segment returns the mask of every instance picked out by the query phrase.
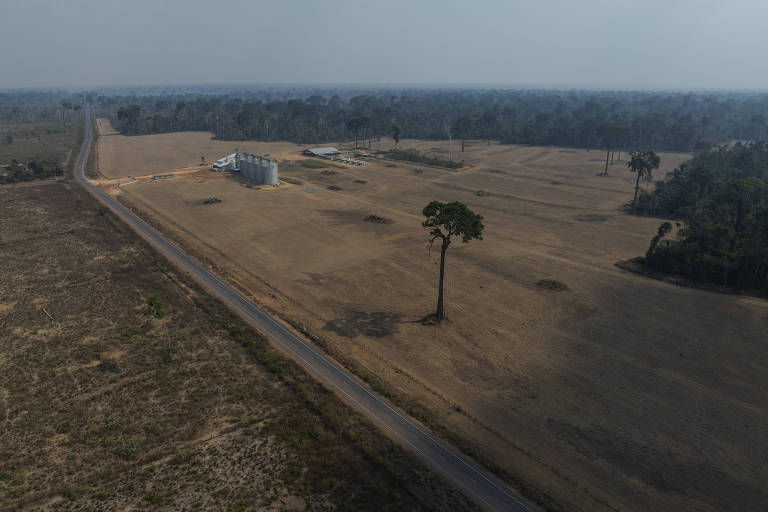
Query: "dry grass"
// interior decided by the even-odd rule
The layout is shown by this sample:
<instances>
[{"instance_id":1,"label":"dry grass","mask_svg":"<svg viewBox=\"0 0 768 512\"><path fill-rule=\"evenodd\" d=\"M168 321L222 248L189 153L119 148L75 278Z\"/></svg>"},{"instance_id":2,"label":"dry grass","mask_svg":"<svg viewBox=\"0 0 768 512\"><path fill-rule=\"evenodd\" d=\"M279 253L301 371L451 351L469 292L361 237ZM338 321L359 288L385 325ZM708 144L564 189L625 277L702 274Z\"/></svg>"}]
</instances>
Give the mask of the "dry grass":
<instances>
[{"instance_id":1,"label":"dry grass","mask_svg":"<svg viewBox=\"0 0 768 512\"><path fill-rule=\"evenodd\" d=\"M633 181L623 161L611 166L609 177L600 177L604 152L469 143L463 155L454 143L454 159L464 159L470 167L458 172L430 168L388 167L381 162L328 175L290 163L281 163L281 174L303 184L256 192L222 176L131 185L123 196L191 250L215 264L220 273L253 292L256 298L314 336L326 349L363 373L375 376L404 403L425 414L431 423L518 478L519 485L536 487L568 508L670 510L762 509L768 497L764 486L768 448L761 425L766 425L766 392L768 307L765 301L680 288L620 271L613 263L643 253L660 220L625 216L619 207L631 197ZM447 267L447 322L435 329L417 321L434 309L438 255L427 253L420 212L431 199L463 201L486 218L485 240L451 247ZM446 158L447 142L402 141L403 147ZM686 155L663 154L659 177L685 159ZM200 206L200 200L213 195L224 200L213 209ZM388 225L363 221L370 212L393 220ZM551 279L568 287L560 292L536 284ZM263 153L284 151L285 144L260 144Z\"/></svg>"},{"instance_id":2,"label":"dry grass","mask_svg":"<svg viewBox=\"0 0 768 512\"><path fill-rule=\"evenodd\" d=\"M262 155L269 154L275 158L280 158L282 153L295 153L296 144L288 143L269 144L265 143L214 140L211 132L189 132L136 136L125 136L117 134L106 119L98 119L97 126L102 135L98 153L98 166L103 176L110 178L117 178L143 175L155 172L194 167L200 166L201 156L205 156L206 163L210 164L222 157L232 153L236 149Z\"/></svg>"},{"instance_id":3,"label":"dry grass","mask_svg":"<svg viewBox=\"0 0 768 512\"><path fill-rule=\"evenodd\" d=\"M155 508L166 510L274 510L331 507L356 510L442 509L452 504L471 509L465 500L379 434L374 428L293 364L271 349L261 336L242 325L231 313L167 264L78 187L60 181L0 187L0 259L4 264L0 280L0 510L118 510Z\"/></svg>"},{"instance_id":4,"label":"dry grass","mask_svg":"<svg viewBox=\"0 0 768 512\"><path fill-rule=\"evenodd\" d=\"M54 123L26 124L0 125L0 165L9 164L13 159L26 163L30 160L35 159L54 162L58 162L63 165L69 153L76 144L76 134L78 126L75 122L66 126ZM5 138L9 133L13 136L13 144L7 144Z\"/></svg>"}]
</instances>

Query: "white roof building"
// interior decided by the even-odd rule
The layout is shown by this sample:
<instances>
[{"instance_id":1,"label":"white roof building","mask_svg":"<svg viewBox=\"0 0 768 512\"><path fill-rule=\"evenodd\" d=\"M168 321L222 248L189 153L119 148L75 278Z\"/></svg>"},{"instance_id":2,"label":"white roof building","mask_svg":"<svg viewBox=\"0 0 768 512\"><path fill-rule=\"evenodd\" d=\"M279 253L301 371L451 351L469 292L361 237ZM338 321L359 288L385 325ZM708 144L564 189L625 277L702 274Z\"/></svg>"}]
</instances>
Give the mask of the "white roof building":
<instances>
[{"instance_id":1,"label":"white roof building","mask_svg":"<svg viewBox=\"0 0 768 512\"><path fill-rule=\"evenodd\" d=\"M323 147L321 148L316 148L308 149L304 150L304 154L311 156L326 156L338 154L341 152L337 148L333 147Z\"/></svg>"}]
</instances>

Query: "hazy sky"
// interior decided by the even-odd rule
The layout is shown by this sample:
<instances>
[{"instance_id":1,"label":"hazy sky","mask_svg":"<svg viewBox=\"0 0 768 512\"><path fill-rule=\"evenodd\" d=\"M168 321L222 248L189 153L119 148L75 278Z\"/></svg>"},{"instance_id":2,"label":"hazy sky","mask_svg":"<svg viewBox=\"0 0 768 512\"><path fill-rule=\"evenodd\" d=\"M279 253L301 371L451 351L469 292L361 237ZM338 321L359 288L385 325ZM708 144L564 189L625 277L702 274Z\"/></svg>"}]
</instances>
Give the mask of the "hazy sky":
<instances>
[{"instance_id":1,"label":"hazy sky","mask_svg":"<svg viewBox=\"0 0 768 512\"><path fill-rule=\"evenodd\" d=\"M534 85L571 87L594 86L624 88L713 88L768 89L768 3L763 0L376 0L37 0L0 0L0 87L38 86L242 83L432 83Z\"/></svg>"}]
</instances>

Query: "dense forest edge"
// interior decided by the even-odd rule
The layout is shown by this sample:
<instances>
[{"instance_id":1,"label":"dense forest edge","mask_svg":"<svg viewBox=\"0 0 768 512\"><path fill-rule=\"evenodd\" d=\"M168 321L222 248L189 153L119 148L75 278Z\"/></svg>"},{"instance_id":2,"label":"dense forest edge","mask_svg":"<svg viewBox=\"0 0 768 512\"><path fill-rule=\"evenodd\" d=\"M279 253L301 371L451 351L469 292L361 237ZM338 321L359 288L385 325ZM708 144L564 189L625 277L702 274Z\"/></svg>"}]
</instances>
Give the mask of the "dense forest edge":
<instances>
[{"instance_id":1,"label":"dense forest edge","mask_svg":"<svg viewBox=\"0 0 768 512\"><path fill-rule=\"evenodd\" d=\"M98 116L109 117L121 134L130 135L196 130L213 132L218 139L240 140L287 141L314 144L332 141L377 139L397 133L397 138L498 140L504 143L614 149L644 148L659 151L690 151L706 149L720 143L736 140L758 140L768 138L768 93L682 93L597 91L440 89L328 90L291 90L281 91L261 90L215 94L134 94L104 95L93 92L89 96L99 109Z\"/></svg>"},{"instance_id":2,"label":"dense forest edge","mask_svg":"<svg viewBox=\"0 0 768 512\"><path fill-rule=\"evenodd\" d=\"M668 221L662 222L645 255L619 265L623 268L638 269L658 274L679 276L696 285L711 284L727 289L768 295L768 143L761 141L723 146L697 153L692 160L681 166L656 183L652 191L642 191L632 209L636 214L660 216L678 220L674 225Z\"/></svg>"}]
</instances>

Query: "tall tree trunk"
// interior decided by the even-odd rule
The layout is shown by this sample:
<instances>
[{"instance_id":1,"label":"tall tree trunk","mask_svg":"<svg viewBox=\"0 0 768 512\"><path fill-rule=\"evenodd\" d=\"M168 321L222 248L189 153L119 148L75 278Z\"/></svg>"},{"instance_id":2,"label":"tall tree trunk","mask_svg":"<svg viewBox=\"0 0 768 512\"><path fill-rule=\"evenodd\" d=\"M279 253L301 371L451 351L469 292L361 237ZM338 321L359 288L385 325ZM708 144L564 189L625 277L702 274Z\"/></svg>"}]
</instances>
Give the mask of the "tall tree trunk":
<instances>
[{"instance_id":1,"label":"tall tree trunk","mask_svg":"<svg viewBox=\"0 0 768 512\"><path fill-rule=\"evenodd\" d=\"M440 276L439 280L438 301L437 303L436 318L441 321L444 317L443 299L444 281L444 270L446 253L448 246L450 242L446 239L443 239L441 246Z\"/></svg>"},{"instance_id":2,"label":"tall tree trunk","mask_svg":"<svg viewBox=\"0 0 768 512\"><path fill-rule=\"evenodd\" d=\"M609 147L607 150L606 157L605 166L603 175L608 175L609 156L611 153L611 151Z\"/></svg>"},{"instance_id":3,"label":"tall tree trunk","mask_svg":"<svg viewBox=\"0 0 768 512\"><path fill-rule=\"evenodd\" d=\"M637 175L634 194L633 205L633 210L636 210L638 193L639 188L640 172L638 169L637 174Z\"/></svg>"}]
</instances>

